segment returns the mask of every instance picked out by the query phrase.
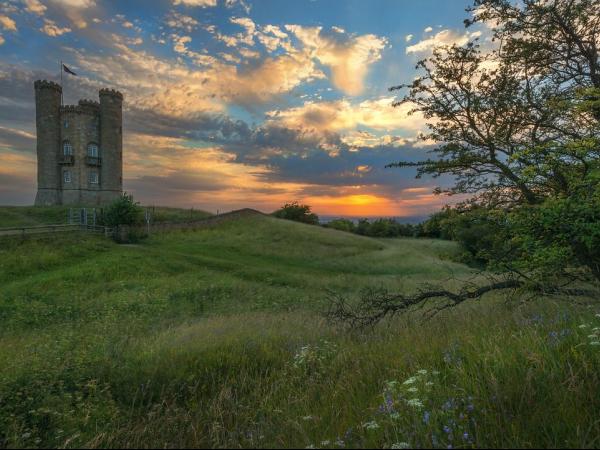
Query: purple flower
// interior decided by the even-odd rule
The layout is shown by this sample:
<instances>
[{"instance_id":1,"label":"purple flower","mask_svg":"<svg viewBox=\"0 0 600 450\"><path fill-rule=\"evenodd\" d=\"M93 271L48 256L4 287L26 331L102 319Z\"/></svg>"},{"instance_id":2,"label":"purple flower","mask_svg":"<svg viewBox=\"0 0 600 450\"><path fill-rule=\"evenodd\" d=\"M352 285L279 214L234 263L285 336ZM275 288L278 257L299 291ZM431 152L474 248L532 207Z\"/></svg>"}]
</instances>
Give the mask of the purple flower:
<instances>
[{"instance_id":1,"label":"purple flower","mask_svg":"<svg viewBox=\"0 0 600 450\"><path fill-rule=\"evenodd\" d=\"M430 420L430 413L427 411L425 411L423 415L423 422L426 424L428 424Z\"/></svg>"}]
</instances>

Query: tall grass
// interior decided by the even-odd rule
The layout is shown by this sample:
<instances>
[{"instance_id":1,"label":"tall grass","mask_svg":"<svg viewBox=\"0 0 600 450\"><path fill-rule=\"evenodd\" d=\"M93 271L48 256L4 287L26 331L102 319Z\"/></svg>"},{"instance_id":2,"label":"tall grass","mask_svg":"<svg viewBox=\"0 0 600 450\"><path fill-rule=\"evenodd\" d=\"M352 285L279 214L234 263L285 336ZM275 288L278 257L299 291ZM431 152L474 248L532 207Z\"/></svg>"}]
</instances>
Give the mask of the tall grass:
<instances>
[{"instance_id":1,"label":"tall grass","mask_svg":"<svg viewBox=\"0 0 600 450\"><path fill-rule=\"evenodd\" d=\"M0 248L0 447L321 447L325 448L384 447L598 447L600 432L598 418L600 345L596 345L600 322L594 304L553 303L543 299L516 308L496 297L465 305L424 322L419 314L397 318L372 331L348 330L330 326L320 316L327 287L351 293L367 285L409 290L422 281L444 280L451 275L471 275L470 269L443 258L457 250L449 243L424 240L375 240L268 218L252 218L213 229L156 236L140 246L121 246L99 239L78 236L57 241L16 243Z\"/></svg>"}]
</instances>

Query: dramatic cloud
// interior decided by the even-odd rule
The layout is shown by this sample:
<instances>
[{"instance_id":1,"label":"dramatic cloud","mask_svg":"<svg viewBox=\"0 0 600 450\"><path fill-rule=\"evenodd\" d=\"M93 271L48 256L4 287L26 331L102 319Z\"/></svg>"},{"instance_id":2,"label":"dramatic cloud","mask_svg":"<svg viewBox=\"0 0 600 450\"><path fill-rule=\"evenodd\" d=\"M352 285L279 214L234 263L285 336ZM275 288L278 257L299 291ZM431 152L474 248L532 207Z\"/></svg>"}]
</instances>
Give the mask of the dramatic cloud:
<instances>
[{"instance_id":1,"label":"dramatic cloud","mask_svg":"<svg viewBox=\"0 0 600 450\"><path fill-rule=\"evenodd\" d=\"M421 115L416 114L408 115L411 107L408 103L395 108L392 107L393 97L383 97L378 99L353 103L348 100L342 100L327 102L306 102L300 107L274 111L267 113L271 120L284 124L290 128L301 128L322 131L334 131L351 130L361 126L367 127L377 130L400 130L407 131L414 135L424 128L424 121Z\"/></svg>"},{"instance_id":2,"label":"dramatic cloud","mask_svg":"<svg viewBox=\"0 0 600 450\"><path fill-rule=\"evenodd\" d=\"M350 95L358 95L362 93L364 86L364 81L370 65L381 58L381 53L387 44L387 39L371 34L355 36L335 31L329 32L324 31L322 27L304 27L297 25L286 25L286 29L294 34L303 44L311 56L316 58L323 64L329 67L332 73L332 81L335 86Z\"/></svg>"}]
</instances>

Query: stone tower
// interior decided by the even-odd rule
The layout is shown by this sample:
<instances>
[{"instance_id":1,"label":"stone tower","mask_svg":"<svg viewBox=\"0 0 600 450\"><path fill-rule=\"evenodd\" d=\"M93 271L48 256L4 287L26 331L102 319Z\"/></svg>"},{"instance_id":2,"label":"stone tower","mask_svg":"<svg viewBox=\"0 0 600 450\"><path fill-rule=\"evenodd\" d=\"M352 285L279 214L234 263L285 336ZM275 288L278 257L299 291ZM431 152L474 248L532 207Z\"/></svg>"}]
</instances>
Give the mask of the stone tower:
<instances>
[{"instance_id":1,"label":"stone tower","mask_svg":"<svg viewBox=\"0 0 600 450\"><path fill-rule=\"evenodd\" d=\"M69 105L61 106L62 87L54 82L38 80L35 85L38 173L38 189L35 205L100 205L108 203L122 194L122 93L113 90L103 89L99 92L100 103L90 100L80 100L77 105Z\"/></svg>"}]
</instances>

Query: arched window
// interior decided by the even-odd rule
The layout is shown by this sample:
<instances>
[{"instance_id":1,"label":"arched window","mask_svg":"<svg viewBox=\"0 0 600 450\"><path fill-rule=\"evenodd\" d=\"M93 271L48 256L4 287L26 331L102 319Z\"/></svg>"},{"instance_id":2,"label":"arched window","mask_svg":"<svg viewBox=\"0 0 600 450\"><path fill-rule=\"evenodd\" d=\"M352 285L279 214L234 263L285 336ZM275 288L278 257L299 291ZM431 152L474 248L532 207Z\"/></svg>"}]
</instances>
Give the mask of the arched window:
<instances>
[{"instance_id":1,"label":"arched window","mask_svg":"<svg viewBox=\"0 0 600 450\"><path fill-rule=\"evenodd\" d=\"M99 157L99 150L97 144L93 143L89 143L87 149L87 156L97 158Z\"/></svg>"},{"instance_id":2,"label":"arched window","mask_svg":"<svg viewBox=\"0 0 600 450\"><path fill-rule=\"evenodd\" d=\"M66 139L63 143L63 154L66 156L72 156L73 154L73 149L71 143L67 140Z\"/></svg>"}]
</instances>

